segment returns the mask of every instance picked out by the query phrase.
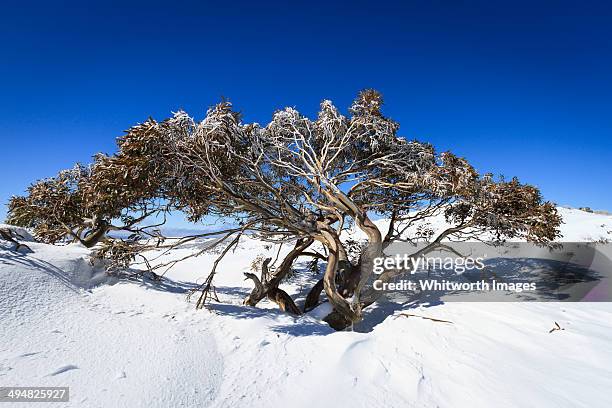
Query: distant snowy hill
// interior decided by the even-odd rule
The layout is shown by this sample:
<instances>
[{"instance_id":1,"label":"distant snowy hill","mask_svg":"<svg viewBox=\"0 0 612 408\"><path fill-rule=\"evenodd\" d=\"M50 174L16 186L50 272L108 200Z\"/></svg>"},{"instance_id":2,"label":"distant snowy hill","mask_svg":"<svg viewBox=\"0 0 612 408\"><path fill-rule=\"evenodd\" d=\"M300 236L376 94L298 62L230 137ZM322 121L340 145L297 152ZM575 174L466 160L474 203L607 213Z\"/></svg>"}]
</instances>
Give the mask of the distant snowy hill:
<instances>
[{"instance_id":1,"label":"distant snowy hill","mask_svg":"<svg viewBox=\"0 0 612 408\"><path fill-rule=\"evenodd\" d=\"M335 332L319 320L325 305L298 319L277 310L275 305L263 300L257 308L244 307L241 301L251 288L243 275L258 254L275 254L276 248L268 248L261 242L246 237L237 251L222 262L215 284L222 303L212 305L210 310L196 311L185 295L207 275L216 255L207 255L185 261L169 271L162 282L110 279L100 268L90 265L89 250L78 245L52 246L34 242L24 230L19 231L32 252L20 253L10 250L12 244L0 242L0 386L70 386L70 407L370 407L612 407L612 303L450 303L434 304L381 302L355 331ZM612 240L612 216L561 208L563 242ZM301 302L315 276L297 272L283 287ZM165 255L158 261L181 257L195 250L192 246ZM433 226L443 228L443 219L436 219ZM556 321L562 329L551 332ZM447 321L433 321L419 316Z\"/></svg>"}]
</instances>

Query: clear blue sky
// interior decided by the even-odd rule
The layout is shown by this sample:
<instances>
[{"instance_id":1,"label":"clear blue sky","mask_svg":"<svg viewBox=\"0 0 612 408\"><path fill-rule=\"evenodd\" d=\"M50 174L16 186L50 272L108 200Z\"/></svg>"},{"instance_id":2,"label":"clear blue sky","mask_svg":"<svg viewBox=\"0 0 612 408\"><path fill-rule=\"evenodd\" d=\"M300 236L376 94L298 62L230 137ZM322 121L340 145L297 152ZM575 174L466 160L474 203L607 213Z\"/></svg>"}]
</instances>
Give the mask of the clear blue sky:
<instances>
[{"instance_id":1,"label":"clear blue sky","mask_svg":"<svg viewBox=\"0 0 612 408\"><path fill-rule=\"evenodd\" d=\"M321 3L285 1L276 4L259 2L148 2L139 4L80 2L4 2L0 14L0 201L3 205L12 194L21 193L29 183L71 166L75 161L88 162L95 152L114 152L114 138L131 125L152 116L161 120L181 107L201 119L207 107L226 95L249 121L267 122L275 109L290 105L312 116L322 98L331 99L344 110L359 89L373 86L385 94L387 114L401 123L401 134L433 143L439 150L451 150L470 159L480 171L520 177L523 181L539 186L547 199L563 204L612 210L612 6L603 2L518 2L474 1L338 2L330 0ZM0 205L0 220L6 209Z\"/></svg>"}]
</instances>

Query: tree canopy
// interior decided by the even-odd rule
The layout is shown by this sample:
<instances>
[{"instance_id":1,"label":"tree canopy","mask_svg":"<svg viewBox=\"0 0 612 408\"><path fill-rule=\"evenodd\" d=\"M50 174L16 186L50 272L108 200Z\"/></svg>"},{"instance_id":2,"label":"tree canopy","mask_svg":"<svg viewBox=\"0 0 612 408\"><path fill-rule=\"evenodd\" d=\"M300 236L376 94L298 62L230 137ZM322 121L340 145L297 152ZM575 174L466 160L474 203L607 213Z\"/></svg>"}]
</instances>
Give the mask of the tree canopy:
<instances>
[{"instance_id":1,"label":"tree canopy","mask_svg":"<svg viewBox=\"0 0 612 408\"><path fill-rule=\"evenodd\" d=\"M28 195L10 199L8 223L32 228L37 236L48 243L70 238L91 246L102 240L100 255L130 260L148 248L142 238L164 240L162 235L145 222L153 215L182 211L193 222L216 217L239 227L225 228L217 244L225 247L222 256L247 232L273 242L294 242L294 249L273 269L267 259L261 265L261 275L247 274L256 287L244 302L253 306L266 296L290 313L302 312L279 286L299 256L312 256L325 262L325 274L308 295L306 309L315 306L323 290L335 310L327 321L339 329L361 319L364 308L377 299L368 284L372 274L372 263L389 243L404 240L424 240L433 248L445 240L481 239L484 232L495 240L522 239L544 245L557 237L560 218L553 204L543 201L538 189L515 180L496 179L490 174L480 175L465 159L448 152L439 153L429 144L398 136L398 124L382 114L383 97L374 90L361 91L345 116L329 100L322 101L317 118L309 119L291 107L275 112L269 124L245 123L227 100L209 109L204 119L198 122L182 110L160 123L152 118L129 129L117 142L117 153L110 155L97 154L91 166L79 166L29 186ZM416 236L406 236L409 227L417 222L441 214L451 226L442 232L422 231ZM340 235L352 225L364 232L367 239L354 258L348 255L354 251ZM199 306L208 299L218 261L202 288ZM108 238L107 233L115 228L133 232L132 239ZM390 219L388 231L381 231L372 220L373 215ZM398 271L386 271L379 279L391 280ZM311 250L315 242L326 249L324 254Z\"/></svg>"}]
</instances>

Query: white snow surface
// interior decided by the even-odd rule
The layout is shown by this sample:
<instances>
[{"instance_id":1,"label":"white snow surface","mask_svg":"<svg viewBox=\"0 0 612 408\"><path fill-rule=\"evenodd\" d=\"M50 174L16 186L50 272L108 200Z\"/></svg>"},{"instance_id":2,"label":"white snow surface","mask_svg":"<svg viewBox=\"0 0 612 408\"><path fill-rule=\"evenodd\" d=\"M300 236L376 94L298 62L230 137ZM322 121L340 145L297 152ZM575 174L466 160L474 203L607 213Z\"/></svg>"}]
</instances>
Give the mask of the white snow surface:
<instances>
[{"instance_id":1,"label":"white snow surface","mask_svg":"<svg viewBox=\"0 0 612 408\"><path fill-rule=\"evenodd\" d=\"M54 246L37 243L23 234L31 251L14 252L7 244L0 245L0 386L70 386L70 403L52 406L92 407L440 407L611 407L612 397L612 303L382 303L369 312L364 323L353 331L335 332L319 320L328 304L324 304L307 315L296 318L281 312L265 299L255 308L242 306L242 300L252 287L243 275L257 255L275 256L278 249L248 238L222 262L215 282L221 303L211 305L210 310L194 310L194 299L187 303L185 294L206 276L217 255L209 254L177 264L161 282L109 279L99 267L90 266L89 250L77 245ZM560 208L565 223L562 227L564 241L612 239L612 216ZM306 272L296 275L281 286L301 302L315 279ZM162 259L178 258L195 250L196 245L167 254ZM556 321L563 329L549 333ZM431 321L420 316L446 320L453 323ZM400 312L418 316L405 317Z\"/></svg>"}]
</instances>

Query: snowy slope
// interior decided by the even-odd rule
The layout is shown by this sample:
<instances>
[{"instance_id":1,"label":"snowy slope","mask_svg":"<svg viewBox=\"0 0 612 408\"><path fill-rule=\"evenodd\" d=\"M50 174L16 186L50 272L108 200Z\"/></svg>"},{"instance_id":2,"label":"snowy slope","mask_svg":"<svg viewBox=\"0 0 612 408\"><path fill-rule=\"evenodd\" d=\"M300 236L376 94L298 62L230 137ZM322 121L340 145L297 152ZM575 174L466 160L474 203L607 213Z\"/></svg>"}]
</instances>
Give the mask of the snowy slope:
<instances>
[{"instance_id":1,"label":"snowy slope","mask_svg":"<svg viewBox=\"0 0 612 408\"><path fill-rule=\"evenodd\" d=\"M236 253L222 262L216 282L221 303L212 305L211 310L195 311L193 303L186 303L186 293L207 274L215 255L188 260L172 269L162 283L109 280L88 262L88 250L76 245L51 246L28 241L32 253L17 253L6 246L0 250L0 386L70 386L72 407L261 407L265 406L320 407L609 407L612 403L612 303L449 303L433 305L383 303L370 312L365 322L354 331L334 332L315 317L320 310L296 319L279 311L265 300L256 309L240 305L251 284L242 275L257 254L275 254L275 248L266 249L261 242L245 239ZM564 241L612 239L612 217L562 208ZM300 301L314 277L298 273L284 287ZM190 247L167 255L174 258L194 249ZM564 330L549 332L556 321ZM431 321L417 316L446 320L453 323Z\"/></svg>"}]
</instances>

